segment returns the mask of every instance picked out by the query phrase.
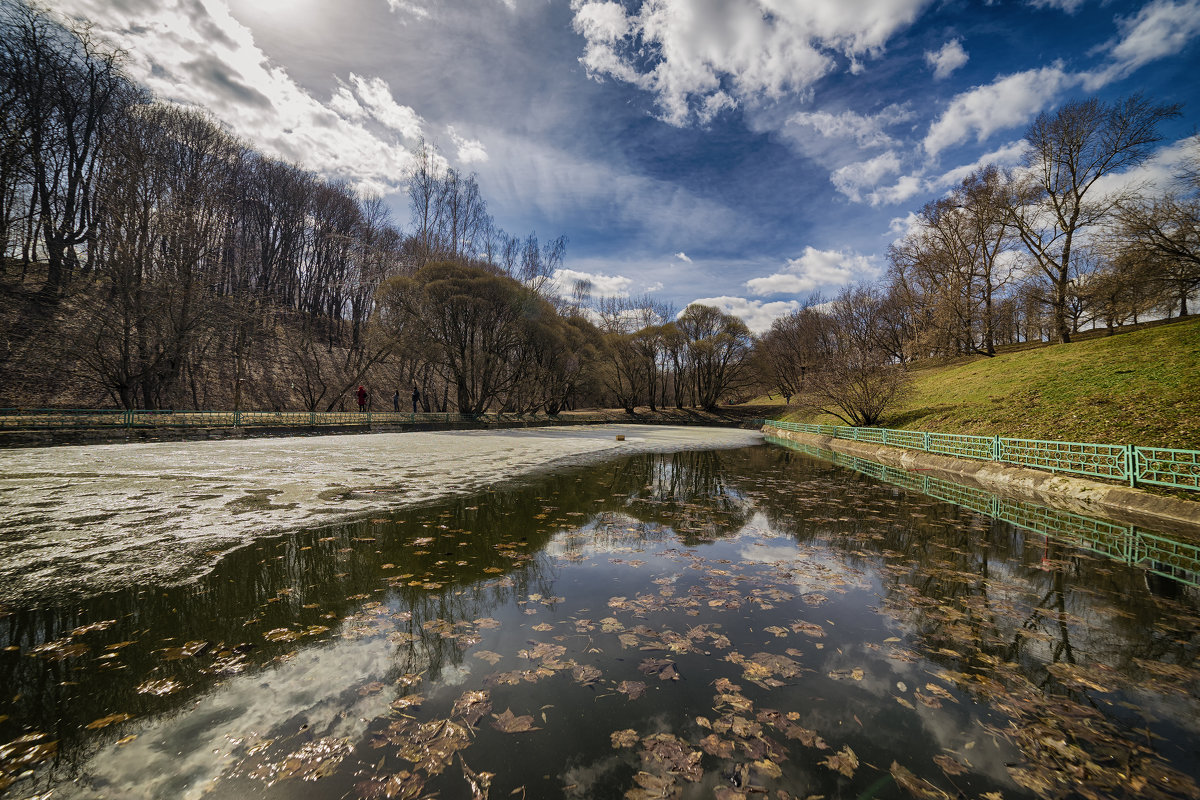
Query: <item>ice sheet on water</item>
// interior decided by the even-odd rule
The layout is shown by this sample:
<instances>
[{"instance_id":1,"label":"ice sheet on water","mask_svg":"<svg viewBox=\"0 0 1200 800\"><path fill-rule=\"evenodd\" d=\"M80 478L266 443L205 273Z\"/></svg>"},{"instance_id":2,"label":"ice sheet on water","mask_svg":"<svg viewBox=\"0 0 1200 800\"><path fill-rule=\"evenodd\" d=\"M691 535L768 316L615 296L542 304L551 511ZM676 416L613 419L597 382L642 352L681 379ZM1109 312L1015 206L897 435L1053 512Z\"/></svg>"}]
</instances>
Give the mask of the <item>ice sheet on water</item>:
<instances>
[{"instance_id":1,"label":"ice sheet on water","mask_svg":"<svg viewBox=\"0 0 1200 800\"><path fill-rule=\"evenodd\" d=\"M265 534L326 523L483 489L498 482L561 465L633 453L746 446L762 440L758 432L735 429L608 425L499 431L437 432L83 446L0 451L0 605L60 594L93 594L137 582L179 582L200 574L224 553Z\"/></svg>"}]
</instances>

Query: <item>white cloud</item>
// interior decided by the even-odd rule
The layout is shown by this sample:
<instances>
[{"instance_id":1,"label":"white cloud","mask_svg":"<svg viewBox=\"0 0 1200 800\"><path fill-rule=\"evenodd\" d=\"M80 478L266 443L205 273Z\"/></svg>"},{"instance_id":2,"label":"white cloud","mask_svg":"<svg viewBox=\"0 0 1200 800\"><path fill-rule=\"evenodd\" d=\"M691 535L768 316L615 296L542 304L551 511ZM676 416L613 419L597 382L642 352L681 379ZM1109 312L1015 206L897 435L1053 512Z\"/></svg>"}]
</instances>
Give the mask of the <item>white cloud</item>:
<instances>
[{"instance_id":1,"label":"white cloud","mask_svg":"<svg viewBox=\"0 0 1200 800\"><path fill-rule=\"evenodd\" d=\"M162 100L205 108L237 134L268 154L299 163L326 176L347 179L363 189L383 193L397 190L411 161L407 146L421 133L421 119L410 109L395 102L385 81L351 75L349 84L338 87L326 105L298 85L285 70L272 63L255 42L251 31L235 19L226 0L207 0L193 3L180 0L129 10L129 5L102 0L57 0L56 11L92 22L94 32L118 44L127 54L126 67L131 76Z\"/></svg>"},{"instance_id":2,"label":"white cloud","mask_svg":"<svg viewBox=\"0 0 1200 800\"><path fill-rule=\"evenodd\" d=\"M924 53L926 62L934 71L934 77L939 80L947 77L956 70L967 63L969 56L962 47L960 40L956 39L947 42L938 52L928 51Z\"/></svg>"},{"instance_id":3,"label":"white cloud","mask_svg":"<svg viewBox=\"0 0 1200 800\"><path fill-rule=\"evenodd\" d=\"M1078 82L1078 78L1065 72L1059 62L1049 67L1029 70L1002 77L989 84L975 87L956 96L939 119L932 124L924 140L924 150L933 157L946 148L964 141L973 134L980 143L995 131L1027 123L1042 110L1064 89Z\"/></svg>"},{"instance_id":4,"label":"white cloud","mask_svg":"<svg viewBox=\"0 0 1200 800\"><path fill-rule=\"evenodd\" d=\"M623 276L584 272L571 269L560 268L555 271L551 278L551 285L554 291L561 297L571 297L577 282L586 282L590 284L591 294L595 297L628 297L632 279Z\"/></svg>"},{"instance_id":5,"label":"white cloud","mask_svg":"<svg viewBox=\"0 0 1200 800\"><path fill-rule=\"evenodd\" d=\"M1116 79L1123 78L1145 64L1180 52L1188 42L1200 34L1200 0L1184 0L1178 3L1167 0L1157 0L1144 6L1133 16L1117 19L1121 39L1109 45L1108 53L1112 63L1105 68L1086 75L1084 86L1089 91L1093 91Z\"/></svg>"},{"instance_id":6,"label":"white cloud","mask_svg":"<svg viewBox=\"0 0 1200 800\"><path fill-rule=\"evenodd\" d=\"M664 285L662 281L656 281L646 285L643 290L648 293L658 292L664 289Z\"/></svg>"},{"instance_id":7,"label":"white cloud","mask_svg":"<svg viewBox=\"0 0 1200 800\"><path fill-rule=\"evenodd\" d=\"M430 11L418 3L407 0L387 0L390 10L394 13L402 13L409 14L418 19L427 19L430 15Z\"/></svg>"},{"instance_id":8,"label":"white cloud","mask_svg":"<svg viewBox=\"0 0 1200 800\"><path fill-rule=\"evenodd\" d=\"M911 24L928 0L894 0L866 5L835 0L807 0L803 3L774 0L643 0L632 15L612 0L572 0L573 27L587 41L580 61L595 79L610 77L655 94L661 119L676 126L709 120L722 110L791 92L801 93L836 67L838 55L850 61L849 71L861 71L858 55L878 56L893 33Z\"/></svg>"},{"instance_id":9,"label":"white cloud","mask_svg":"<svg viewBox=\"0 0 1200 800\"><path fill-rule=\"evenodd\" d=\"M906 235L920 224L919 216L914 212L910 211L903 217L898 217L894 218L889 221L889 232L895 235L899 238Z\"/></svg>"},{"instance_id":10,"label":"white cloud","mask_svg":"<svg viewBox=\"0 0 1200 800\"><path fill-rule=\"evenodd\" d=\"M906 175L900 177L895 184L885 187L879 187L867 195L867 200L872 207L901 203L917 195L926 189L926 183L917 175Z\"/></svg>"},{"instance_id":11,"label":"white cloud","mask_svg":"<svg viewBox=\"0 0 1200 800\"><path fill-rule=\"evenodd\" d=\"M490 158L483 144L478 140L468 139L458 134L453 126L448 126L446 130L457 151L458 162L463 165L486 162Z\"/></svg>"},{"instance_id":12,"label":"white cloud","mask_svg":"<svg viewBox=\"0 0 1200 800\"><path fill-rule=\"evenodd\" d=\"M1085 0L1029 0L1029 5L1038 8L1048 8L1061 10L1069 14L1073 14L1084 4Z\"/></svg>"},{"instance_id":13,"label":"white cloud","mask_svg":"<svg viewBox=\"0 0 1200 800\"><path fill-rule=\"evenodd\" d=\"M681 251L675 254L675 258L686 263L693 263L691 258Z\"/></svg>"},{"instance_id":14,"label":"white cloud","mask_svg":"<svg viewBox=\"0 0 1200 800\"><path fill-rule=\"evenodd\" d=\"M853 139L859 147L891 146L895 143L894 138L885 132L886 127L911 119L913 114L906 106L891 104L875 115L863 115L847 110L835 114L827 111L799 112L788 118L786 125L811 129L827 139Z\"/></svg>"},{"instance_id":15,"label":"white cloud","mask_svg":"<svg viewBox=\"0 0 1200 800\"><path fill-rule=\"evenodd\" d=\"M769 330L774 320L799 310L801 304L797 301L785 301L765 302L730 296L720 296L693 300L689 305L704 305L716 307L725 313L733 315L743 320L752 332L759 334Z\"/></svg>"},{"instance_id":16,"label":"white cloud","mask_svg":"<svg viewBox=\"0 0 1200 800\"><path fill-rule=\"evenodd\" d=\"M921 193L933 193L952 189L970 174L988 165L993 165L1003 168L1013 167L1019 164L1027 146L1024 140L1016 140L984 154L973 162L950 169L936 176L926 177L923 168L912 174L900 176L893 185L878 187L861 198L852 198L860 201L864 200L874 206L893 204L903 202Z\"/></svg>"},{"instance_id":17,"label":"white cloud","mask_svg":"<svg viewBox=\"0 0 1200 800\"><path fill-rule=\"evenodd\" d=\"M846 165L836 170L831 174L830 179L837 190L854 202L861 202L863 189L877 186L885 177L899 172L901 167L900 160L894 151L890 150L871 159Z\"/></svg>"},{"instance_id":18,"label":"white cloud","mask_svg":"<svg viewBox=\"0 0 1200 800\"><path fill-rule=\"evenodd\" d=\"M416 140L421 136L423 121L411 107L400 105L394 100L391 89L387 82L379 77L367 78L351 73L349 77L361 106L377 121L409 140Z\"/></svg>"},{"instance_id":19,"label":"white cloud","mask_svg":"<svg viewBox=\"0 0 1200 800\"><path fill-rule=\"evenodd\" d=\"M751 279L744 284L754 295L761 296L783 293L797 294L811 292L824 288L843 286L855 281L873 277L879 273L874 258L853 253L834 250L817 250L809 245L800 257L788 260L784 271L762 278Z\"/></svg>"}]
</instances>

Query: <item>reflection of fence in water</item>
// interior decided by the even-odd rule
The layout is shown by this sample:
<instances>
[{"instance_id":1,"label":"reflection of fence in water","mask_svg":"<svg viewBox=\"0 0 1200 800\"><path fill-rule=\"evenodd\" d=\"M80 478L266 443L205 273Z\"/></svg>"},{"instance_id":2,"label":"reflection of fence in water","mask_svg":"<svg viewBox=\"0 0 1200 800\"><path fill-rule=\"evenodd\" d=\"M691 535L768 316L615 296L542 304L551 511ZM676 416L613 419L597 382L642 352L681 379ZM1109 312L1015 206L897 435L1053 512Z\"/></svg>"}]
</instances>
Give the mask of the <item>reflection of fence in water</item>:
<instances>
[{"instance_id":1,"label":"reflection of fence in water","mask_svg":"<svg viewBox=\"0 0 1200 800\"><path fill-rule=\"evenodd\" d=\"M1003 499L985 490L956 483L942 478L915 473L862 458L766 435L766 441L851 469L911 491L916 491L1036 533L1042 534L1081 548L1193 587L1200 587L1200 546L1142 530L1135 526L1111 522L1072 512L1019 501Z\"/></svg>"}]
</instances>

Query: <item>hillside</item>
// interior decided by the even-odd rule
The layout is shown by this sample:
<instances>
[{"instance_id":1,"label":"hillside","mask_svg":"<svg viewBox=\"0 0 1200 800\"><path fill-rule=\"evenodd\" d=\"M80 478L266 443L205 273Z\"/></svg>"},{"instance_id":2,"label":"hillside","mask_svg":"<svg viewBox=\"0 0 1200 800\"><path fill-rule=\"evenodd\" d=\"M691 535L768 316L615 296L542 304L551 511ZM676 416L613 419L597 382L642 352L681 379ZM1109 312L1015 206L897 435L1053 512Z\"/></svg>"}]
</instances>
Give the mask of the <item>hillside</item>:
<instances>
[{"instance_id":1,"label":"hillside","mask_svg":"<svg viewBox=\"0 0 1200 800\"><path fill-rule=\"evenodd\" d=\"M941 366L917 367L913 372L913 392L885 419L884 427L1030 438L1165 446L1200 450L1200 316L1175 323L1113 336L1001 354L993 358L980 357ZM790 413L785 419L842 424L833 417Z\"/></svg>"}]
</instances>

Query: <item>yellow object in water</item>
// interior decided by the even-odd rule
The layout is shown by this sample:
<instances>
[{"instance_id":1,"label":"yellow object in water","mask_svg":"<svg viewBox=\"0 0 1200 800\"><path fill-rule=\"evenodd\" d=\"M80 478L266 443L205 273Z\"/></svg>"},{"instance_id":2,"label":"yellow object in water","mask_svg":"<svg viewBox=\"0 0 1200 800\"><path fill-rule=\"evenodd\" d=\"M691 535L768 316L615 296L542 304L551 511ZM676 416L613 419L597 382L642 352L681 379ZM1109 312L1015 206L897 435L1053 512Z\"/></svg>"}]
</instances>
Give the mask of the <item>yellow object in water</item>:
<instances>
[{"instance_id":1,"label":"yellow object in water","mask_svg":"<svg viewBox=\"0 0 1200 800\"><path fill-rule=\"evenodd\" d=\"M620 434L616 435L616 441L625 441L625 436Z\"/></svg>"}]
</instances>

